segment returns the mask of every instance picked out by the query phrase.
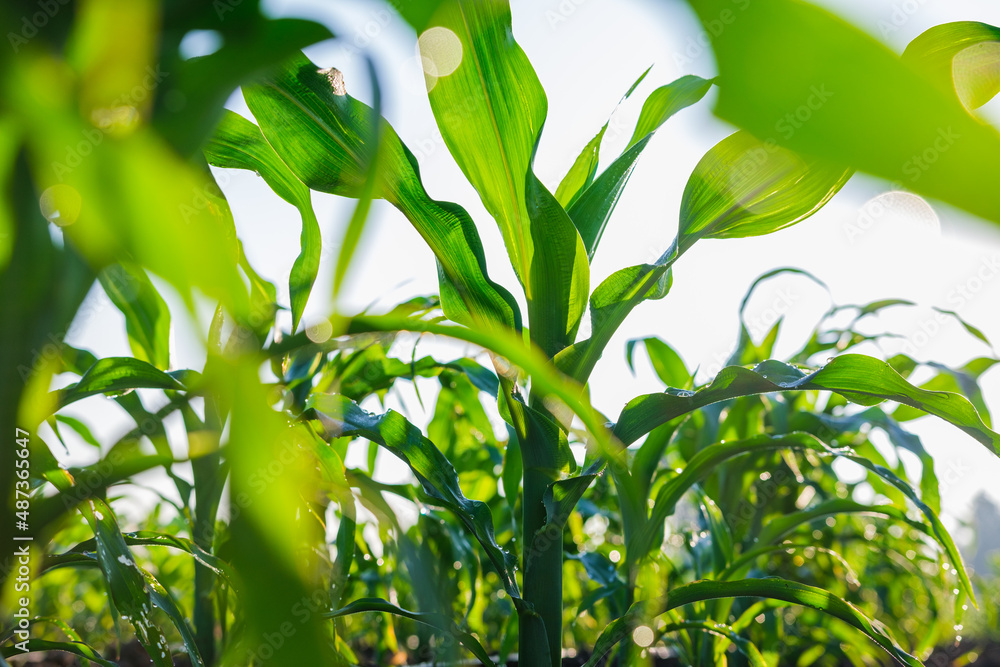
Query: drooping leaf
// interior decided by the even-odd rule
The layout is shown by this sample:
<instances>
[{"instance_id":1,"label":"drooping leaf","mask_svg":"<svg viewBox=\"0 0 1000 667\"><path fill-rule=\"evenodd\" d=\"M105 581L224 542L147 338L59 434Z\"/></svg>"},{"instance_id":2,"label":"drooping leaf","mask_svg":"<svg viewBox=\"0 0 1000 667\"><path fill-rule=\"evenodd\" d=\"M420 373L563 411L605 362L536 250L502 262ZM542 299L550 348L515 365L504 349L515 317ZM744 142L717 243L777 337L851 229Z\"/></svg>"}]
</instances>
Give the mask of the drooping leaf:
<instances>
[{"instance_id":1,"label":"drooping leaf","mask_svg":"<svg viewBox=\"0 0 1000 667\"><path fill-rule=\"evenodd\" d=\"M166 370L169 366L170 314L166 304L141 267L117 264L104 269L99 275L99 280L109 298L125 316L126 330L133 355L139 360L148 362L159 369Z\"/></svg>"},{"instance_id":2,"label":"drooping leaf","mask_svg":"<svg viewBox=\"0 0 1000 667\"><path fill-rule=\"evenodd\" d=\"M652 609L648 616L653 617L685 605L708 600L737 597L761 597L813 608L842 620L865 634L881 647L897 662L908 667L920 667L921 663L914 657L906 653L884 629L874 623L853 605L823 589L780 578L746 579L726 582L704 580L682 585L671 589L665 599L657 602L636 602L626 615L607 626L595 644L592 656L584 667L592 667L619 642L630 636L635 628L644 623L654 623L651 617L647 621L646 608Z\"/></svg>"},{"instance_id":3,"label":"drooping leaf","mask_svg":"<svg viewBox=\"0 0 1000 667\"><path fill-rule=\"evenodd\" d=\"M289 280L290 296L294 331L297 327L318 271L322 246L319 226L313 209L309 190L282 161L267 142L257 126L248 120L227 109L203 150L208 162L216 167L241 169L255 171L279 197L297 208L301 217L300 252L293 265Z\"/></svg>"},{"instance_id":4,"label":"drooping leaf","mask_svg":"<svg viewBox=\"0 0 1000 667\"><path fill-rule=\"evenodd\" d=\"M657 376L666 386L687 389L692 378L679 354L665 342L655 336L646 338L629 340L626 346L626 359L629 366L634 372L633 359L633 353L637 344L642 344L647 353L651 364Z\"/></svg>"},{"instance_id":5,"label":"drooping leaf","mask_svg":"<svg viewBox=\"0 0 1000 667\"><path fill-rule=\"evenodd\" d=\"M798 155L771 142L758 140L747 132L737 132L725 139L710 150L697 165L685 189L681 207L678 238L679 252L683 252L700 238L738 238L768 234L798 223L823 207L841 188L853 172L849 170Z\"/></svg>"},{"instance_id":6,"label":"drooping leaf","mask_svg":"<svg viewBox=\"0 0 1000 667\"><path fill-rule=\"evenodd\" d=\"M891 400L928 412L954 424L995 453L1000 452L1000 435L988 428L968 400L957 394L927 391L913 386L883 361L857 354L847 354L835 358L825 366L808 374L793 366L772 360L759 364L752 370L740 367L727 367L718 374L711 384L695 392L670 390L664 393L643 396L632 400L622 412L613 432L623 443L629 444L658 425L703 406L734 397L793 390L828 390L842 395L850 401L868 406Z\"/></svg>"},{"instance_id":7,"label":"drooping leaf","mask_svg":"<svg viewBox=\"0 0 1000 667\"><path fill-rule=\"evenodd\" d=\"M324 614L328 618L337 618L352 614L370 612L383 612L403 617L424 624L451 635L477 657L485 665L492 667L497 667L488 653L474 636L459 629L451 619L441 614L424 612L412 612L399 607L379 598L364 598L354 601L344 607Z\"/></svg>"},{"instance_id":8,"label":"drooping leaf","mask_svg":"<svg viewBox=\"0 0 1000 667\"><path fill-rule=\"evenodd\" d=\"M56 415L54 418L58 423L66 425L79 435L86 443L100 450L102 445L96 438L85 423L75 418L64 415Z\"/></svg>"},{"instance_id":9,"label":"drooping leaf","mask_svg":"<svg viewBox=\"0 0 1000 667\"><path fill-rule=\"evenodd\" d=\"M244 96L267 141L300 180L314 190L357 198L364 196L368 173L366 146L375 140L375 126L381 128L379 181L374 192L401 210L432 249L438 261L442 306L450 319L465 324L484 323L512 328L520 325L519 314L513 296L488 278L484 251L474 224L462 207L430 199L420 180L416 159L386 122L376 123L371 108L347 94L341 72L334 69L322 70L300 54L252 86L244 86Z\"/></svg>"},{"instance_id":10,"label":"drooping leaf","mask_svg":"<svg viewBox=\"0 0 1000 667\"><path fill-rule=\"evenodd\" d=\"M180 550L192 555L197 562L213 571L225 581L228 586L237 591L239 590L236 579L229 565L224 561L201 548L191 540L173 535L151 531L139 531L121 534L125 544L132 546L164 546ZM64 553L46 557L42 570L52 569L76 562L81 554L96 551L96 538L76 545Z\"/></svg>"},{"instance_id":11,"label":"drooping leaf","mask_svg":"<svg viewBox=\"0 0 1000 667\"><path fill-rule=\"evenodd\" d=\"M129 621L135 629L136 637L146 650L157 667L172 667L172 662L166 638L150 617L153 603L145 576L125 543L110 507L98 499L91 499L82 505L83 513L94 532L96 537L98 563L108 585L113 607L122 618Z\"/></svg>"},{"instance_id":12,"label":"drooping leaf","mask_svg":"<svg viewBox=\"0 0 1000 667\"><path fill-rule=\"evenodd\" d=\"M29 652L58 651L69 653L98 664L102 667L118 667L117 663L104 659L98 652L86 643L78 641L53 641L36 638L29 638L26 645ZM21 655L22 651L17 646L9 645L2 649L3 657L11 657L15 655Z\"/></svg>"},{"instance_id":13,"label":"drooping leaf","mask_svg":"<svg viewBox=\"0 0 1000 667\"><path fill-rule=\"evenodd\" d=\"M313 394L308 403L329 433L336 436L355 435L364 437L385 447L409 466L427 494L455 513L469 531L474 534L501 577L506 591L515 599L520 600L517 584L513 576L513 556L499 547L495 539L492 515L484 503L466 498L460 487L454 467L418 429L393 410L379 416L364 411L349 399L333 394Z\"/></svg>"},{"instance_id":14,"label":"drooping leaf","mask_svg":"<svg viewBox=\"0 0 1000 667\"><path fill-rule=\"evenodd\" d=\"M99 360L84 373L78 382L56 392L58 409L84 398L98 394L125 392L140 388L154 388L181 391L185 389L185 385L171 375L160 370L146 362L127 357L109 357Z\"/></svg>"}]
</instances>

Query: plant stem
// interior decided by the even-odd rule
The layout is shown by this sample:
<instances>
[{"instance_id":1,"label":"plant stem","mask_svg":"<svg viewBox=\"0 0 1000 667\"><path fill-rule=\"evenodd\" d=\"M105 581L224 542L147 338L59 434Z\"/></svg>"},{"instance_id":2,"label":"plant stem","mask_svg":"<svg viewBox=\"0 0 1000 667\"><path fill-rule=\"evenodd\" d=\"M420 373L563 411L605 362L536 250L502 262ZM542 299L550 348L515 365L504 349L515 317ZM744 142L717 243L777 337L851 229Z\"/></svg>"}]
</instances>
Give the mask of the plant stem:
<instances>
[{"instance_id":1,"label":"plant stem","mask_svg":"<svg viewBox=\"0 0 1000 667\"><path fill-rule=\"evenodd\" d=\"M554 480L549 470L525 467L523 483L523 514L524 582L523 599L532 606L544 625L537 623L522 623L519 638L519 654L524 667L559 667L561 660L562 609L562 534L551 536L543 533L536 541L535 536L545 523L546 514L543 502L543 495L546 489ZM548 663L535 662L538 658L543 641L548 645Z\"/></svg>"}]
</instances>

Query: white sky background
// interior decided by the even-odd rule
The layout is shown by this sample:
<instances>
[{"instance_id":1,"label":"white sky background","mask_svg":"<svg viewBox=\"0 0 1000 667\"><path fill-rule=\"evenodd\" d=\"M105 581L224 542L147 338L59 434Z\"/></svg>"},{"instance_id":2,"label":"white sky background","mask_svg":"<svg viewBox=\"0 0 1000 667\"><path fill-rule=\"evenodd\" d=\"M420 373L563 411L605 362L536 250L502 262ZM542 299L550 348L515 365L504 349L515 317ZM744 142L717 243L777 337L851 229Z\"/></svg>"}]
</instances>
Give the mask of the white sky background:
<instances>
[{"instance_id":1,"label":"white sky background","mask_svg":"<svg viewBox=\"0 0 1000 667\"><path fill-rule=\"evenodd\" d=\"M754 278L774 267L795 266L810 271L829 285L836 303L861 303L892 297L955 310L994 340L1000 342L1000 230L938 203L931 207L907 195L882 198L883 208L866 203L888 191L887 184L857 176L823 211L796 227L761 238L700 242L675 266L673 287L666 299L640 305L611 342L591 381L593 403L613 420L629 398L663 389L640 353L635 378L624 364L624 345L629 338L656 335L671 343L691 368L716 371L736 344L738 303ZM619 109L602 145L602 170L626 145L645 97L656 88L686 74L715 75L712 53L698 44L703 32L684 3L677 0L512 0L514 35L531 60L548 95L548 115L535 169L551 191L638 75L651 64L655 66L631 99ZM418 158L425 186L432 198L461 203L477 222L487 253L490 276L517 294L517 284L497 228L441 141L426 96L413 34L404 21L375 1L272 0L263 4L270 14L313 18L328 23L340 39L307 49L307 55L319 65L343 70L349 93L367 102L372 98L358 46L373 57L380 77L384 115ZM609 224L591 270L591 290L614 270L658 258L675 235L681 194L692 170L705 151L734 130L711 115L715 95L669 120L646 149ZM383 310L414 295L437 293L433 255L402 215L384 202L375 202L340 303L344 312L358 311L376 301ZM260 274L276 283L287 304L287 276L298 250L300 217L251 173L232 171L224 187L249 259ZM984 490L1000 503L1000 460L958 429L929 417L909 424L935 457L947 523L970 514L972 497ZM1000 5L988 0L826 0L821 3L901 51L908 41L936 23L970 19L1000 25ZM766 284L750 304L747 321L770 319L776 306L787 319L775 356L779 358L795 350L830 303L825 291L802 278L782 278ZM919 348L913 357L956 365L991 352L954 323L925 336L920 333L934 318L929 307L889 309L871 325L905 334ZM315 320L329 313L331 272L337 244L355 203L314 192L313 197L327 252L305 318ZM74 342L102 356L129 354L120 314L112 308L97 308ZM174 305L173 366L200 368L205 354L196 334L181 324L181 308ZM97 435L121 433L119 411L96 397L70 411L98 424ZM994 370L982 380L987 400L995 413L1000 411L1000 371ZM389 406L406 409L419 424L423 418L411 392L403 391ZM1000 105L995 101L982 111L1000 126ZM252 118L238 93L228 106ZM420 346L421 354L446 350L434 343ZM894 354L901 347L885 344L883 354ZM211 308L202 314L201 329L206 328Z\"/></svg>"}]
</instances>

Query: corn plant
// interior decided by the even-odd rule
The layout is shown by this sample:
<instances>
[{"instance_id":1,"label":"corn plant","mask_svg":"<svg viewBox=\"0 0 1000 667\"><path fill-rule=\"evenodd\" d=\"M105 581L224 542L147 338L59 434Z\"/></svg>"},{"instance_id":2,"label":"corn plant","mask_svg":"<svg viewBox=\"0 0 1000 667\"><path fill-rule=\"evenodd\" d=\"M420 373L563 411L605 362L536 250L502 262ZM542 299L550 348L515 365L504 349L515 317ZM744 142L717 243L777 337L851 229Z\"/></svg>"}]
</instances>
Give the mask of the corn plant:
<instances>
[{"instance_id":1,"label":"corn plant","mask_svg":"<svg viewBox=\"0 0 1000 667\"><path fill-rule=\"evenodd\" d=\"M599 171L605 123L553 189L537 179L532 165L547 116L546 93L512 32L510 10L503 0L415 3L401 10L418 30L434 30L428 98L444 142L499 229L518 284L504 287L490 278L476 223L459 204L434 200L424 187L416 158L380 113L378 78L371 106L351 96L339 69L311 62L299 49L328 35L314 23L263 19L249 0L228 6L226 51L181 63L176 54L180 30L223 24L195 11L167 15L161 55L182 73L153 109L137 109L137 126L113 119L92 159L53 180L37 168L89 126L74 104L103 113L112 84L82 88L82 102L46 96L45 86L101 80L102 62L129 63L95 36L121 19L96 2L77 26L66 74L39 51L11 70L3 118L29 128L8 181L33 196L16 200L16 242L0 284L13 293L39 275L39 288L5 309L36 324L22 331L3 321L18 363L47 332L68 326L95 280L124 316L132 357L101 358L62 342L27 384L4 380L4 417L53 436L27 440L37 576L55 581L78 569L107 589L114 632L127 624L157 666L183 651L195 665L357 664L409 655L456 659L468 652L488 666L513 654L527 667L559 666L564 649L586 651L593 666L611 652L621 664L639 664L653 642L666 641L690 664L817 664L824 651L858 661L882 653L907 666L945 636L938 617L955 620L976 595L953 541L942 524L933 462L904 422L927 413L951 423L996 454L1000 444L975 380L996 362L984 357L918 385L907 380L919 362L901 355L885 361L849 349L873 338L856 329L857 320L898 302L834 309L857 316L843 328L824 323L792 359L770 359L777 328L755 343L744 325L730 365L702 383L668 344L655 338L629 343L627 359L642 347L667 389L633 399L611 420L588 400L587 384L632 309L669 295L675 267L696 243L770 234L807 219L836 195L857 168L889 176L879 159L804 142L800 153L740 130L712 148L696 166L681 199L677 237L659 258L593 280L589 269L629 177L661 126L719 86L723 116L759 129L760 103L734 112L730 92L744 85L728 56L746 33L735 29L717 45L722 79L683 76L648 95L627 147ZM440 294L412 299L380 315L334 312L322 326L303 327L303 313L318 274L322 245L311 190L357 199L333 276L338 293L373 199L388 201L434 252ZM901 59L865 52L881 68L934 104L932 118L959 121L982 145L954 149L977 165L994 139L969 113L997 93L990 80L966 72L957 91L951 64L967 49L998 40L996 28L963 22L918 37ZM249 263L208 167L252 170L301 217L301 249L288 278L290 330L279 327L277 289ZM149 274L163 277L192 305L194 286L216 302L201 370L169 370L170 311ZM122 532L121 493L151 469L164 473L177 518L148 517L143 530ZM108 446L64 408L103 393L129 416L136 426ZM60 638L23 640L25 648L66 650L98 664L112 664L54 609L25 621ZM434 412L426 429L383 403L404 382L435 387ZM989 193L949 186L965 169L954 166L929 179L928 192L995 220ZM69 431L101 452L95 464L65 469L52 451ZM484 352L445 361L416 353L422 333L452 338ZM868 437L874 430L921 459L921 479L915 482ZM830 465L839 458L860 466L880 502L858 500L862 485L843 483ZM380 449L404 463L417 483L388 484L375 478ZM253 119L222 109L223 94L238 82ZM137 3L131 17L153 44L151 4ZM4 657L20 651L17 623L4 627ZM916 600L932 611L914 628L909 608ZM49 393L49 380L65 372L79 380ZM589 523L605 526L606 542L589 544ZM100 196L107 172L123 176L112 193ZM48 222L62 225L65 244L51 242ZM412 522L401 518L398 503L419 510ZM197 102L190 116L176 112L181 99ZM714 3L691 3L704 19ZM116 76L132 82L137 72L125 66ZM365 467L347 464L364 447ZM33 192L45 191L40 221ZM622 92L629 99L650 71ZM953 618L937 611L955 599ZM180 420L183 438L166 420Z\"/></svg>"}]
</instances>

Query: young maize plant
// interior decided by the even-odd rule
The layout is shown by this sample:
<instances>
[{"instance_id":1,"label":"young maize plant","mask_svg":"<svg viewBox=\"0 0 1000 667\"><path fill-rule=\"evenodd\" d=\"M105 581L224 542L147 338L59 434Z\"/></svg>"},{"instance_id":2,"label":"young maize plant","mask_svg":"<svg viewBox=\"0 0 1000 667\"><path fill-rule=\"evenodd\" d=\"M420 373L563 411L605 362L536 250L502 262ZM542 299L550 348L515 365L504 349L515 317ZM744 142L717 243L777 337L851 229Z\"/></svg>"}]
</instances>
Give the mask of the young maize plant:
<instances>
[{"instance_id":1,"label":"young maize plant","mask_svg":"<svg viewBox=\"0 0 1000 667\"><path fill-rule=\"evenodd\" d=\"M0 149L7 159L2 222L13 230L3 252L3 422L24 429L31 469L4 465L0 493L28 489L36 607L23 640L8 594L15 570L1 568L3 658L28 650L65 650L98 665L116 664L93 648L130 630L158 667L184 652L193 665L391 664L428 658L557 667L568 652L597 664L651 664L655 645L690 665L861 664L888 659L907 666L952 636L976 592L943 521L934 462L906 422L928 413L953 425L997 455L1000 446L977 381L997 360L983 356L956 370L898 355L885 361L856 351L882 337L857 323L885 308L913 305L893 300L832 308L799 351L783 361L771 358L780 321L755 343L740 312L739 344L725 367L702 381L669 344L655 337L628 342L628 364L643 350L665 390L631 399L617 414L592 405L587 387L596 368L618 356L608 345L636 306L668 297L675 267L697 242L767 235L806 220L835 196L856 170L908 182L913 189L1000 222L995 179L1000 139L972 114L999 91L986 67L958 67L967 57L994 58L1000 30L974 22L942 25L916 38L901 58L813 6L789 0L747 6L714 43L721 77L682 76L648 94L626 149L610 159L600 154L608 123L600 127L558 184L542 184L532 166L547 117L546 93L513 33L507 0L408 2L399 10L424 39L430 105L446 146L498 227L518 283L504 287L491 279L476 223L460 205L432 199L415 157L380 113L379 82L371 65L372 105L356 99L335 63L313 63L300 49L330 36L315 22L263 18L255 1L159 15L155 3L87 3L80 18L60 17L66 61L34 48L4 70ZM337 297L373 199L386 200L418 232L434 254L440 294L411 299L382 314L334 312L320 327L303 327L303 312L319 272L322 242L310 191L357 199L333 275ZM742 128L708 151L686 182L675 240L656 260L591 277L591 265L634 168L662 125L701 100L718 86L718 114ZM280 326L277 288L252 268L209 167L253 171L301 216L301 249L288 278L290 329ZM53 177L49 169L121 88L161 61L169 66L154 103L133 102L139 121L111 118L85 160ZM62 340L95 282L123 314L132 357L99 357ZM170 370L170 312L160 284L176 289L189 310L212 299L202 370ZM127 414L135 427L109 444L67 407L100 394ZM767 137L816 81L802 62L827 76L833 94L807 127L793 127L781 143ZM125 500L151 470L170 481L140 531L123 532ZM404 383L435 392L426 429L384 403ZM208 27L224 32L224 48L203 58L180 59L179 34ZM907 159L943 126L958 134L933 171ZM445 361L416 353L423 334L460 341L478 352ZM101 453L96 464L66 467L56 454L69 433ZM382 449L407 468L415 482L388 483L376 472ZM136 31L139 56L96 36L124 27ZM730 9L722 0L690 0L703 23ZM252 119L221 108L238 84ZM0 525L0 543L12 541L13 499ZM841 479L836 460L863 471L859 482ZM796 269L776 269L749 288L777 275L816 280ZM902 100L924 105L920 120L900 111ZM66 585L82 591L67 613ZM989 345L980 330L959 319L971 336ZM79 378L49 391L60 373ZM649 225L673 224L651 211ZM55 352L37 358L51 336Z\"/></svg>"}]
</instances>

